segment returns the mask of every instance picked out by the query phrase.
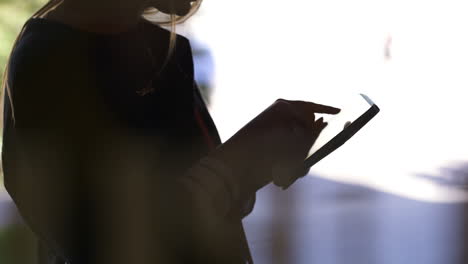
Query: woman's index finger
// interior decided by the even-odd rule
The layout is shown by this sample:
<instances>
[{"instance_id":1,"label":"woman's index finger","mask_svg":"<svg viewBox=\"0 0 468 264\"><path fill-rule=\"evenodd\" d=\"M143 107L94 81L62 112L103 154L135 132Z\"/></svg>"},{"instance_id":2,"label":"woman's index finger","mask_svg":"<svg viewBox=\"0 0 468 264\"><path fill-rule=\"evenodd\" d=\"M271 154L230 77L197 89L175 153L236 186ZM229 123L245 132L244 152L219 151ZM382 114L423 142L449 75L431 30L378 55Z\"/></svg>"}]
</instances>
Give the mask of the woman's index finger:
<instances>
[{"instance_id":1,"label":"woman's index finger","mask_svg":"<svg viewBox=\"0 0 468 264\"><path fill-rule=\"evenodd\" d=\"M327 114L338 114L341 110L341 109L334 107L310 102L298 101L292 101L300 107L307 113L312 114L316 113Z\"/></svg>"},{"instance_id":2,"label":"woman's index finger","mask_svg":"<svg viewBox=\"0 0 468 264\"><path fill-rule=\"evenodd\" d=\"M312 104L312 108L315 109L315 113L332 114L338 114L341 110L341 109L334 107L331 106L318 104L314 103L309 103Z\"/></svg>"}]
</instances>

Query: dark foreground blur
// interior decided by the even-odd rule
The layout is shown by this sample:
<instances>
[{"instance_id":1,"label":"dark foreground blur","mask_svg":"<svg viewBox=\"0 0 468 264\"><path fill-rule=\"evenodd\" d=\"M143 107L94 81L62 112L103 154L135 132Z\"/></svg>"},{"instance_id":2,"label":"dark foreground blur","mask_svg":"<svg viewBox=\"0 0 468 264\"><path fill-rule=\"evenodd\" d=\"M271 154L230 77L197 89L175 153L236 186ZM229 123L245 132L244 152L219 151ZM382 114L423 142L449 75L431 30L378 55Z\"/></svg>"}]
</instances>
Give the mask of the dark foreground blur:
<instances>
[{"instance_id":1,"label":"dark foreground blur","mask_svg":"<svg viewBox=\"0 0 468 264\"><path fill-rule=\"evenodd\" d=\"M36 240L29 229L21 220L14 205L9 198L8 195L2 192L0 195L0 264L32 264L36 263Z\"/></svg>"},{"instance_id":2,"label":"dark foreground blur","mask_svg":"<svg viewBox=\"0 0 468 264\"><path fill-rule=\"evenodd\" d=\"M399 197L358 186L343 184L309 176L303 179L289 190L284 192L273 186L269 186L260 192L255 210L245 221L247 235L256 263L291 264L333 264L337 263L374 264L412 264L416 263L433 264L455 264L468 263L465 237L467 233L465 226L468 222L465 213L468 207L464 204L442 204L421 202ZM28 264L35 263L35 242L30 232L20 221L13 206L6 196L2 196L0 204L0 263Z\"/></svg>"}]
</instances>

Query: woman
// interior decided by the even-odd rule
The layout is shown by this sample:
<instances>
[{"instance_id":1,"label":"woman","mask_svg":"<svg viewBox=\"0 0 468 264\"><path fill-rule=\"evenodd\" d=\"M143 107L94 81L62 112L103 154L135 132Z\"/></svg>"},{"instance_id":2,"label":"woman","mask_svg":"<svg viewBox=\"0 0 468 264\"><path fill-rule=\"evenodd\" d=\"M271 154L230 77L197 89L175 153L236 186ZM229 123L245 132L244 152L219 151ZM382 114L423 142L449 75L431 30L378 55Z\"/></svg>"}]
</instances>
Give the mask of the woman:
<instances>
[{"instance_id":1,"label":"woman","mask_svg":"<svg viewBox=\"0 0 468 264\"><path fill-rule=\"evenodd\" d=\"M314 112L336 114L339 109L310 103L279 100L242 129L226 143L221 144L214 125L194 83L191 49L188 40L149 22L152 13L159 11L170 16L172 25L187 18L200 5L187 0L51 0L26 23L14 47L6 73L3 154L5 185L26 221L40 240L42 261L46 263L243 263L251 261L241 222L242 217L252 211L254 192L274 180L278 186L286 186L307 172L301 165L306 153L326 123L321 119L315 121Z\"/></svg>"}]
</instances>

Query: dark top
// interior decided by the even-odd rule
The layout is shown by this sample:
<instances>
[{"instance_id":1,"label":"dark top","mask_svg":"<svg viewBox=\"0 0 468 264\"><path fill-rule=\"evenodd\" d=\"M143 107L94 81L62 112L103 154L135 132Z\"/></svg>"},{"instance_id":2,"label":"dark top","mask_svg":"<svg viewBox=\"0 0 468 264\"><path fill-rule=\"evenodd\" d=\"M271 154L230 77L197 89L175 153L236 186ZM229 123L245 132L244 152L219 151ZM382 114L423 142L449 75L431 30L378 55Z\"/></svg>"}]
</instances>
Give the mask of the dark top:
<instances>
[{"instance_id":1,"label":"dark top","mask_svg":"<svg viewBox=\"0 0 468 264\"><path fill-rule=\"evenodd\" d=\"M220 138L194 83L192 55L189 40L177 35L176 47L166 63L170 32L142 20L136 28L120 34L97 34L81 31L61 23L40 19L32 19L27 22L24 33L12 55L10 64L9 81L13 106L5 99L3 154L5 185L26 221L48 250L58 257L72 263L128 263L129 259L137 263L244 263L248 256L241 221L244 212L240 209L224 219L210 222L192 204L193 196L176 183L192 165L210 152L213 146L220 144ZM201 230L208 224L215 235Z\"/></svg>"}]
</instances>

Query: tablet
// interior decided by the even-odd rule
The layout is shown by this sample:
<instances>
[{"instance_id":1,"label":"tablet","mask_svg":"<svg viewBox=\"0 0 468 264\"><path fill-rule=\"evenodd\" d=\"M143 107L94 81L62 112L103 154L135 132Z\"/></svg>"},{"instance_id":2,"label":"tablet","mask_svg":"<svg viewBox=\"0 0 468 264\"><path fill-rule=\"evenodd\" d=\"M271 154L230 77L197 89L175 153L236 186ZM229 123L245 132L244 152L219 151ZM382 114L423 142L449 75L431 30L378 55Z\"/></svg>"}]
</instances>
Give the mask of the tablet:
<instances>
[{"instance_id":1,"label":"tablet","mask_svg":"<svg viewBox=\"0 0 468 264\"><path fill-rule=\"evenodd\" d=\"M318 162L341 146L353 136L373 118L375 117L380 110L378 106L367 96L363 94L355 96L349 103L342 106L341 108L341 112L333 116L328 120L324 120L329 123L323 130L309 152L308 156L305 160L305 166L309 168L316 164Z\"/></svg>"}]
</instances>

